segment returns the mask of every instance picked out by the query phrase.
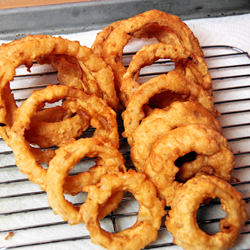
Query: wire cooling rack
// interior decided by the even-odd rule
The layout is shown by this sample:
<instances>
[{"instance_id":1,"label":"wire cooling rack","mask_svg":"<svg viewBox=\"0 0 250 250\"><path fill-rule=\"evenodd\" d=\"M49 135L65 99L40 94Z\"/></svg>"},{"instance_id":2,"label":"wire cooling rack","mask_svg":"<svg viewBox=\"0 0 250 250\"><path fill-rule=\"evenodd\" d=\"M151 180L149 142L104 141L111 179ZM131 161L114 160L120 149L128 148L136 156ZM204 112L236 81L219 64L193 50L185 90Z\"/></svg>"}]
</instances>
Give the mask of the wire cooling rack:
<instances>
[{"instance_id":1,"label":"wire cooling rack","mask_svg":"<svg viewBox=\"0 0 250 250\"><path fill-rule=\"evenodd\" d=\"M48 204L45 192L41 191L37 185L30 182L16 167L11 149L7 147L4 141L0 139L0 249L83 249L102 249L91 243L88 232L83 224L70 226L58 216L54 215ZM236 166L233 172L233 186L242 193L249 213L250 213L250 110L250 59L248 54L240 49L233 47L220 45L222 46L207 46L203 47L206 59L213 82L213 95L215 106L221 114L219 119L222 125L224 135L228 140L236 159ZM29 73L22 66L17 69L17 74L11 86L18 105L29 96L32 91L43 87L50 83L57 83L56 74L50 66L42 66L35 64ZM132 225L135 221L138 209L138 204L130 195L126 194L118 209L101 221L102 228L112 232L117 232ZM201 227L213 234L217 229L220 219L225 216L218 201L214 201L208 206L201 206L198 212L197 219ZM171 234L166 229L163 224L159 231L158 239L145 248L147 249L179 249L172 242ZM141 71L140 80L144 81L149 77L165 72L174 67L170 60L158 60L150 69L146 67ZM241 233L239 241L234 249L247 249L250 245L250 220L248 220ZM121 138L120 143L122 152L127 162L128 167L133 167L129 157L129 149L125 139ZM89 160L83 160L74 170L72 174L79 172L89 167ZM66 197L76 204L81 204L84 199L82 194L75 197ZM133 52L124 53L124 60L125 64L129 61ZM121 119L118 118L120 131L122 131Z\"/></svg>"}]
</instances>

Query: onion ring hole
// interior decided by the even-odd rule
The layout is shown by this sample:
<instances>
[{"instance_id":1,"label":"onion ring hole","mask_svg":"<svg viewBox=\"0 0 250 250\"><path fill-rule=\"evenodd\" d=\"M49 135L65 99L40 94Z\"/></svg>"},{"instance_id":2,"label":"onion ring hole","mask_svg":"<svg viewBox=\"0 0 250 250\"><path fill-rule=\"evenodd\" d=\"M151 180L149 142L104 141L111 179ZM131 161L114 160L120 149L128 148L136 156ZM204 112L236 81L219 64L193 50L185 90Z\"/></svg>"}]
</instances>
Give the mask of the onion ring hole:
<instances>
[{"instance_id":1,"label":"onion ring hole","mask_svg":"<svg viewBox=\"0 0 250 250\"><path fill-rule=\"evenodd\" d=\"M170 91L164 91L151 97L148 103L151 108L153 109L158 108L160 109L168 107L170 104L176 101L185 101L186 97L184 95Z\"/></svg>"},{"instance_id":2,"label":"onion ring hole","mask_svg":"<svg viewBox=\"0 0 250 250\"><path fill-rule=\"evenodd\" d=\"M180 168L180 170L177 174L175 178L175 180L179 182L184 183L186 182L186 179L184 179L180 178L180 174L182 165L188 162L191 162L195 160L197 155L198 154L194 151L188 153L183 156L179 157L174 163L176 166Z\"/></svg>"},{"instance_id":3,"label":"onion ring hole","mask_svg":"<svg viewBox=\"0 0 250 250\"><path fill-rule=\"evenodd\" d=\"M110 230L109 232L114 233L116 233L132 227L136 222L139 209L139 205L137 201L134 197L132 193L128 192L124 192L123 198L122 199L118 206L115 210L111 212L111 219L114 223L114 227L111 232ZM124 214L127 216L122 216ZM101 226L102 228L102 223Z\"/></svg>"},{"instance_id":4,"label":"onion ring hole","mask_svg":"<svg viewBox=\"0 0 250 250\"><path fill-rule=\"evenodd\" d=\"M209 235L214 235L220 231L219 224L220 220L216 218L225 219L226 214L221 208L221 206L220 199L216 198L217 199L208 199L204 200L202 206L201 204L199 208L197 211L196 216L196 220L198 225L200 229ZM216 213L217 217L215 218L210 218ZM227 228L230 229L230 226Z\"/></svg>"}]
</instances>

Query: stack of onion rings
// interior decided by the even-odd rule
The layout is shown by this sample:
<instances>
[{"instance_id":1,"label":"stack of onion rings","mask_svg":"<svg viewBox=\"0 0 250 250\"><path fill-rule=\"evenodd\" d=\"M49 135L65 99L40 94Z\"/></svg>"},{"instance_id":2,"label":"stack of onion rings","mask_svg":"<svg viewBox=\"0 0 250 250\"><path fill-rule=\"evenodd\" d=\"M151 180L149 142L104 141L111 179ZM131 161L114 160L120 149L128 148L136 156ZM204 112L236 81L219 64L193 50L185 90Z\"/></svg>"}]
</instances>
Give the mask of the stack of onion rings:
<instances>
[{"instance_id":1,"label":"stack of onion rings","mask_svg":"<svg viewBox=\"0 0 250 250\"><path fill-rule=\"evenodd\" d=\"M203 106L197 102L193 101L181 102L175 101L168 107L164 109L156 109L147 117L142 121L140 125L136 128L132 134L131 158L135 166L138 171L144 171L144 165L146 160L149 156L151 149L152 145L160 138L168 133L168 132L177 127L183 126L191 124L200 124L208 126L220 132L221 132L221 127L217 119L207 110ZM157 126L157 130L155 129Z\"/></svg>"},{"instance_id":2,"label":"stack of onion rings","mask_svg":"<svg viewBox=\"0 0 250 250\"><path fill-rule=\"evenodd\" d=\"M95 184L99 182L102 176L108 174L112 174L120 172L125 172L125 168L122 157L118 150L108 143L105 143L97 137L93 138L87 138L78 140L60 147L56 152L56 156L50 161L47 176L47 191L49 204L53 209L54 213L61 215L64 220L71 224L77 224L83 222L83 218L79 212L79 208L76 207L71 203L65 200L63 193L77 194L87 185ZM100 157L95 160L97 166L91 167L89 171L81 173L75 176L67 176L68 172L73 168L75 164L79 162L84 157ZM101 215L97 218L103 218L117 207L123 196L123 192L116 192L112 197L112 202L109 201L106 206L104 205L99 211Z\"/></svg>"},{"instance_id":3,"label":"stack of onion rings","mask_svg":"<svg viewBox=\"0 0 250 250\"><path fill-rule=\"evenodd\" d=\"M124 131L122 135L126 137L131 147L131 158L137 170L145 173L156 186L161 198L165 199L167 205L172 206L175 199L175 192L182 189L183 183L200 172L216 176L227 181L231 180L231 172L234 166L234 157L226 140L221 133L221 127L216 117L218 113L213 105L211 79L199 43L187 26L174 16L156 10L152 10L131 18L113 23L98 34L92 47L112 68L114 72L116 88L121 101L126 108L122 115L124 123ZM151 64L159 59L171 59L175 64L175 69L165 74L153 78L142 84L137 81L141 68ZM134 55L127 69L122 62L123 47L133 38L148 38L155 37L159 43L145 46ZM109 237L104 238L95 218L91 217L89 228L93 235L94 228L98 232L98 237L93 240L106 248ZM175 220L172 226L177 229L176 243L183 241L178 235L178 220ZM195 155L190 161L179 164L185 156L191 154ZM240 226L244 224L245 216ZM191 244L187 248L194 248ZM101 239L106 242L102 244ZM93 221L95 226L92 228Z\"/></svg>"},{"instance_id":4,"label":"stack of onion rings","mask_svg":"<svg viewBox=\"0 0 250 250\"><path fill-rule=\"evenodd\" d=\"M30 97L25 101L22 104L18 109L16 113L16 117L13 125L9 133L10 134L9 143L14 153L17 165L21 171L27 175L29 179L38 184L39 184L42 189L46 190L46 176L47 170L45 169L38 163L29 143L25 137L25 130L29 128L31 122L31 118L36 112L38 108L46 102L50 102L52 103L66 97L69 98L74 99L74 103L77 104L77 110L81 110L89 116L91 125L96 128L94 135L100 137L109 142L115 147L118 148L119 144L119 137L117 128L116 115L114 111L107 105L105 101L94 95L86 95L83 91L63 85L52 85L40 90L34 91ZM51 149L47 152L53 151ZM71 111L75 113L75 110Z\"/></svg>"},{"instance_id":5,"label":"stack of onion rings","mask_svg":"<svg viewBox=\"0 0 250 250\"><path fill-rule=\"evenodd\" d=\"M46 62L46 58L58 55L61 55L60 60L54 60L53 64L59 71L59 77L65 70L60 66L62 65L61 61L63 56L67 56L71 58L75 58L75 60L68 62L72 64L77 62L81 71L81 75L87 79L88 84L83 85L88 88L84 90L90 94L94 94L106 100L112 107L116 108L118 104L113 82L113 74L110 68L101 58L94 54L92 50L79 44L79 42L75 42L59 37L54 37L47 35L39 35L31 36L5 44L1 45L0 58L0 65L3 70L0 73L1 80L0 87L0 122L6 125L0 128L0 135L8 142L8 131L11 127L15 119L15 115L17 107L10 89L9 83L13 78L15 74L15 70L19 65L24 64L29 68L30 68L35 60ZM71 78L73 71L69 71L64 83ZM80 81L85 82L85 79L77 79ZM74 78L80 77L74 73ZM55 132L54 137L58 136ZM70 85L70 81L66 82Z\"/></svg>"},{"instance_id":6,"label":"stack of onion rings","mask_svg":"<svg viewBox=\"0 0 250 250\"><path fill-rule=\"evenodd\" d=\"M122 116L124 120L124 126L125 130L123 136L127 138L130 145L133 145L132 138L131 139L132 134L139 124L140 122L146 115L143 109L143 106L148 103L150 98L157 94L161 93L165 91L170 91L170 92L179 94L181 100L195 100L202 104L206 108L212 113L216 114L212 99L210 95L198 85L187 81L185 77L175 71L171 71L166 75L164 74L153 78L148 81L144 84L139 87L132 96L130 101L126 109L123 113Z\"/></svg>"},{"instance_id":7,"label":"stack of onion rings","mask_svg":"<svg viewBox=\"0 0 250 250\"><path fill-rule=\"evenodd\" d=\"M234 164L234 157L225 138L221 135L221 128L216 118L218 114L213 105L211 93L211 79L198 41L186 24L175 16L154 9L128 19L115 22L98 34L91 49L65 39L44 35L31 36L0 46L0 65L4 70L0 71L0 134L12 148L18 168L48 193L48 200L55 214L59 214L70 224L85 222L93 242L109 249L140 249L156 239L164 211L164 205L168 205L172 208L165 224L173 234L175 243L186 248L199 249L212 249L215 245L220 249L226 249L234 244L241 228L246 220L245 204L240 195L224 180L229 181ZM35 60L41 64L49 63L58 73L59 85L52 85L42 90L36 91L18 108L12 95L9 82L13 79L17 67L22 64L30 68ZM118 206L125 190L131 192L139 203L138 219L134 226L115 234L111 234L100 228L99 221ZM212 237L198 230L193 215L205 198L219 197L228 215L221 223L221 232ZM117 94L126 109L122 115L125 130L123 135L131 146L131 158L139 173L131 170L126 171L123 156L118 152L119 138L115 111L118 105ZM142 66L150 65L156 60L170 58L175 64L175 69L141 84L137 80ZM160 42L149 46L144 46L133 58L127 70L122 63L122 55L124 47L133 38L155 38ZM86 171L69 177L68 172L84 157L97 157L95 166ZM80 208L65 200L64 194L76 195L82 191L88 192L87 200ZM90 125L95 128L94 137L76 140ZM191 238L186 236L189 226L197 235L196 246L192 245ZM44 109L45 102L52 103L62 100L62 105ZM31 143L46 148L57 146L58 150L33 148ZM228 203L241 212L230 212ZM193 154L190 160L183 160L188 154ZM48 163L48 170L42 167L41 163ZM183 222L183 214L190 222Z\"/></svg>"},{"instance_id":8,"label":"stack of onion rings","mask_svg":"<svg viewBox=\"0 0 250 250\"><path fill-rule=\"evenodd\" d=\"M225 138L219 133L213 129L206 127L203 125L198 125L194 124L176 128L170 131L164 136L157 140L157 142L152 146L150 154L146 161L144 168L146 173L156 186L162 198L165 198L167 204L171 206L176 192L183 184L183 183L177 180L177 174L180 170L179 179L186 180L192 177L199 172L204 172L215 175L225 180L229 181L231 178L231 172L234 166L234 157ZM186 162L182 168L178 168L175 164L175 161L180 157L191 152L196 152L197 155L194 161L190 162Z\"/></svg>"},{"instance_id":9,"label":"stack of onion rings","mask_svg":"<svg viewBox=\"0 0 250 250\"><path fill-rule=\"evenodd\" d=\"M135 91L140 85L140 84L137 80L141 68L145 66L150 65L154 62L159 59L170 59L174 62L178 64L177 69L178 72L183 72L183 73L188 81L197 83L203 88L211 93L211 78L208 72L207 66L204 61L202 57L197 56L191 52L186 50L182 46L178 46L170 44L157 43L147 46L145 46L134 55L125 74L122 81L121 90L121 95L123 95L124 105L127 106L131 98ZM196 81L195 76L198 76ZM191 74L190 72L195 72Z\"/></svg>"},{"instance_id":10,"label":"stack of onion rings","mask_svg":"<svg viewBox=\"0 0 250 250\"><path fill-rule=\"evenodd\" d=\"M186 24L177 16L168 14L164 12L156 10L151 10L138 15L111 25L98 34L96 43L94 43L93 49L97 48L97 54L101 55L108 64L112 67L115 77L116 88L120 97L122 102L126 102L120 94L123 75L127 71L123 65L122 60L123 49L132 37L156 37L161 42L170 44L174 42L178 45L182 45L186 49L193 52L199 56L203 56L203 53L196 38ZM103 49L100 49L101 45Z\"/></svg>"}]
</instances>

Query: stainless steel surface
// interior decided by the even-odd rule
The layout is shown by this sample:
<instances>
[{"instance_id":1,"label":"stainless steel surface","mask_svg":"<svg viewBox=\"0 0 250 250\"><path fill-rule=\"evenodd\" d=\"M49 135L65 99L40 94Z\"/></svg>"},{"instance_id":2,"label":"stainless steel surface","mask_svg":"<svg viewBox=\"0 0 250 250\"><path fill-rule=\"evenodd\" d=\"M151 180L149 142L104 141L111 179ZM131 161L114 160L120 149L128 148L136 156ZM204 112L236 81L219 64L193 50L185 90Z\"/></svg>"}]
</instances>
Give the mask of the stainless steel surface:
<instances>
[{"instance_id":1,"label":"stainless steel surface","mask_svg":"<svg viewBox=\"0 0 250 250\"><path fill-rule=\"evenodd\" d=\"M229 0L225 1L211 0L205 0L201 1L197 0L114 0L106 0L104 1L97 1L83 2L55 5L0 10L0 19L1 23L0 30L0 39L6 39L4 40L19 38L29 34L39 34L44 33L48 34L69 33L98 29L107 25L114 21L130 17L150 9L156 9L180 16L183 19L190 19L208 17L223 16L250 13L250 2L247 0Z\"/></svg>"}]
</instances>

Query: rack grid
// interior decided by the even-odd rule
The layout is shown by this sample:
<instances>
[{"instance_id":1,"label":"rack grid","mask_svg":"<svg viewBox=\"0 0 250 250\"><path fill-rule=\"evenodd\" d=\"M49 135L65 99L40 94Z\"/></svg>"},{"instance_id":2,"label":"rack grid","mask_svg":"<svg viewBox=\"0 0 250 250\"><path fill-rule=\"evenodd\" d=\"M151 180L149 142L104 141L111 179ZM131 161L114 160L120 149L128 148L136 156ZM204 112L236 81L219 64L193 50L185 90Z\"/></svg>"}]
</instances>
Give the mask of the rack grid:
<instances>
[{"instance_id":1,"label":"rack grid","mask_svg":"<svg viewBox=\"0 0 250 250\"><path fill-rule=\"evenodd\" d=\"M30 182L16 167L11 149L10 149L1 138L0 146L0 249L83 249L87 248L92 249L98 249L90 243L89 234L83 225L70 226L59 217L54 215L46 199L46 193L40 190L38 186ZM212 78L214 103L221 115L219 119L223 128L223 133L230 145L235 156L236 164L233 174L233 186L242 193L247 206L248 212L250 214L250 115L250 58L248 53L238 48L221 45L214 46L203 46L206 61ZM29 96L33 90L43 88L49 83L57 83L56 74L50 66L42 66L35 64L28 73L23 65L17 69L17 74L11 84L12 90L18 105ZM111 232L117 232L131 225L135 222L138 209L138 204L130 195L126 193L119 208L102 221L102 227ZM219 201L214 201L208 206L200 206L198 220L200 225L209 229L214 227L224 215L220 209ZM149 78L172 69L174 64L168 60L159 60L151 68L142 70L140 76L142 82ZM170 234L163 225L159 231L159 236L156 242L151 243L146 249L173 249L174 245ZM246 249L246 245L250 246L250 220L248 220L240 236L239 242L234 249ZM125 139L120 137L120 149L129 167L133 167L129 155L129 148ZM90 159L85 159L75 168L71 174L75 174L84 170L89 163ZM79 205L85 200L82 194L75 197L66 197ZM123 62L128 63L134 52L125 52ZM15 234L8 240L1 240L11 232ZM120 132L123 128L120 117L118 117Z\"/></svg>"}]
</instances>

